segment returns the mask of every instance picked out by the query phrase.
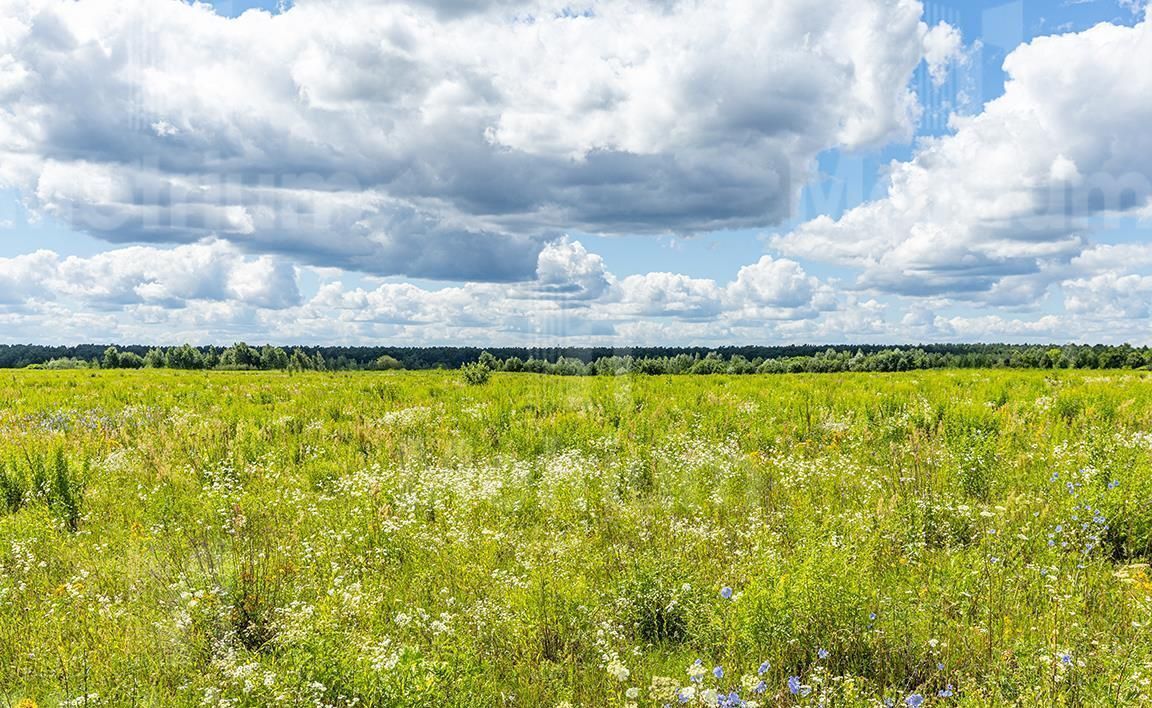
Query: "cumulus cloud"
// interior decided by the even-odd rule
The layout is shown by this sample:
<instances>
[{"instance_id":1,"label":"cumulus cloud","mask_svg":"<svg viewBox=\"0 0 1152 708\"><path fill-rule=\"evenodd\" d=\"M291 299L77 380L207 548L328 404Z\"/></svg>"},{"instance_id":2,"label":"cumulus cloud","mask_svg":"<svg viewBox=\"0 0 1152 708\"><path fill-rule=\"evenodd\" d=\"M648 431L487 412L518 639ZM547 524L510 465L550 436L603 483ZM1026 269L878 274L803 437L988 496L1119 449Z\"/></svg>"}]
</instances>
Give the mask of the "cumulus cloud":
<instances>
[{"instance_id":1,"label":"cumulus cloud","mask_svg":"<svg viewBox=\"0 0 1152 708\"><path fill-rule=\"evenodd\" d=\"M620 282L620 299L628 310L637 315L649 317L680 318L689 320L714 318L722 312L724 303L724 292L713 279L694 278L681 274L662 272L630 275Z\"/></svg>"},{"instance_id":2,"label":"cumulus cloud","mask_svg":"<svg viewBox=\"0 0 1152 708\"><path fill-rule=\"evenodd\" d=\"M1027 304L1068 273L1071 262L1093 246L1091 219L1147 210L1152 189L1152 140L1142 127L1152 123L1152 76L1130 69L1152 61L1152 25L1146 22L1130 27L1102 24L1081 33L1039 38L1012 51L1003 65L1009 77L1003 96L988 103L979 115L953 119L953 134L923 141L911 161L893 163L886 197L856 207L837 219L821 216L772 241L783 254L857 268L859 287L912 296L947 296L1003 304Z\"/></svg>"},{"instance_id":3,"label":"cumulus cloud","mask_svg":"<svg viewBox=\"0 0 1152 708\"><path fill-rule=\"evenodd\" d=\"M61 0L0 0L0 185L17 189L32 210L114 242L192 243L213 235L251 253L286 254L310 265L453 280L530 281L545 246L569 228L598 233L687 233L774 224L787 215L820 150L857 148L911 135L918 108L907 79L928 51L937 63L950 50L951 34L921 23L921 5L913 0L724 0L720 3L594 0L576 9L560 2L421 0L389 3L303 0L280 14L250 11L229 20L204 5L154 0L83 4Z\"/></svg>"},{"instance_id":4,"label":"cumulus cloud","mask_svg":"<svg viewBox=\"0 0 1152 708\"><path fill-rule=\"evenodd\" d=\"M647 273L618 278L606 270L599 255L588 252L580 242L564 239L543 250L534 280L519 289L484 283L468 283L458 287L427 289L408 284L386 283L372 289L346 288L339 282L329 283L291 316L319 328L336 325L361 337L379 335L381 327L405 327L404 333L422 340L452 341L453 331L476 337L478 328L505 341L522 337L589 337L618 342L622 337L672 333L720 336L735 329L763 332L785 327L789 321L806 320L836 309L838 303L830 288L793 261L768 257L743 268L726 284L676 273Z\"/></svg>"},{"instance_id":5,"label":"cumulus cloud","mask_svg":"<svg viewBox=\"0 0 1152 708\"><path fill-rule=\"evenodd\" d=\"M589 253L582 244L565 238L550 244L543 249L538 257L534 293L540 296L579 300L597 299L612 285L613 279L606 269L602 258L597 254Z\"/></svg>"},{"instance_id":6,"label":"cumulus cloud","mask_svg":"<svg viewBox=\"0 0 1152 708\"><path fill-rule=\"evenodd\" d=\"M148 305L160 307L184 307L191 301L233 302L257 308L278 309L298 304L300 299L294 266L271 256L245 257L233 246L220 240L165 249L141 246L109 250L89 257L70 256L63 258L47 250L0 260L0 302L10 304L24 303L29 300L65 300L82 303L89 308L116 308L134 305Z\"/></svg>"},{"instance_id":7,"label":"cumulus cloud","mask_svg":"<svg viewBox=\"0 0 1152 708\"><path fill-rule=\"evenodd\" d=\"M946 81L951 64L955 61L964 59L962 36L958 29L945 22L941 21L924 34L924 58L928 68L929 74L935 84L940 85Z\"/></svg>"}]
</instances>

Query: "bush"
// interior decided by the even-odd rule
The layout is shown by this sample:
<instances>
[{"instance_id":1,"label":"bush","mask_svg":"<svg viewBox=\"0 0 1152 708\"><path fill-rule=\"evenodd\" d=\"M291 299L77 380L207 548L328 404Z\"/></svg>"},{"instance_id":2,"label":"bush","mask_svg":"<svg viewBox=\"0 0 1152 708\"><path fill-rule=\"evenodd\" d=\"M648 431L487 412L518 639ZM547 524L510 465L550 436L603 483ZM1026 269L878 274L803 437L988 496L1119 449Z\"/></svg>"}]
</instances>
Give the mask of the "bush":
<instances>
[{"instance_id":1,"label":"bush","mask_svg":"<svg viewBox=\"0 0 1152 708\"><path fill-rule=\"evenodd\" d=\"M27 484L23 476L14 468L10 470L4 462L0 462L0 503L7 512L14 513L22 508L27 503L28 493Z\"/></svg>"},{"instance_id":2,"label":"bush","mask_svg":"<svg viewBox=\"0 0 1152 708\"><path fill-rule=\"evenodd\" d=\"M48 499L50 508L60 517L69 531L74 532L78 530L81 517L81 506L83 491L82 485L70 470L69 465L61 449L57 449L53 466L53 475Z\"/></svg>"},{"instance_id":3,"label":"bush","mask_svg":"<svg viewBox=\"0 0 1152 708\"><path fill-rule=\"evenodd\" d=\"M464 380L467 384L476 386L485 384L489 381L491 374L491 369L483 363L476 362L464 364L461 368L461 372Z\"/></svg>"},{"instance_id":4,"label":"bush","mask_svg":"<svg viewBox=\"0 0 1152 708\"><path fill-rule=\"evenodd\" d=\"M675 571L662 572L646 568L637 570L623 585L619 595L625 599L626 614L637 639L648 644L664 643L677 644L687 642L690 638L689 618L695 609L695 599L676 578Z\"/></svg>"},{"instance_id":5,"label":"bush","mask_svg":"<svg viewBox=\"0 0 1152 708\"><path fill-rule=\"evenodd\" d=\"M374 370L382 371L401 370L404 368L401 362L393 357L386 355L384 355L377 358L370 367Z\"/></svg>"}]
</instances>

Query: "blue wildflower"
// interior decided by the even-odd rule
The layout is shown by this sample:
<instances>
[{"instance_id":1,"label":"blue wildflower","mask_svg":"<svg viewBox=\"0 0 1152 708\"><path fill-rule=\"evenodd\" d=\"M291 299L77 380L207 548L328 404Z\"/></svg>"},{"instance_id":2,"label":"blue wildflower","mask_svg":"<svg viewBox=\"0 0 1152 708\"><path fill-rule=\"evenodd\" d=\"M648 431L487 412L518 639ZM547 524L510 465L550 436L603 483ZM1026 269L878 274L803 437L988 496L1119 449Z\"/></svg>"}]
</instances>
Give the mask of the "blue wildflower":
<instances>
[{"instance_id":1,"label":"blue wildflower","mask_svg":"<svg viewBox=\"0 0 1152 708\"><path fill-rule=\"evenodd\" d=\"M712 672L714 676L718 679L723 678L724 672L721 666L716 666Z\"/></svg>"},{"instance_id":2,"label":"blue wildflower","mask_svg":"<svg viewBox=\"0 0 1152 708\"><path fill-rule=\"evenodd\" d=\"M719 696L719 706L726 708L742 708L745 704L737 692L733 691L726 696Z\"/></svg>"},{"instance_id":3,"label":"blue wildflower","mask_svg":"<svg viewBox=\"0 0 1152 708\"><path fill-rule=\"evenodd\" d=\"M767 688L766 684L762 679L753 689L754 693L760 694L765 692Z\"/></svg>"},{"instance_id":4,"label":"blue wildflower","mask_svg":"<svg viewBox=\"0 0 1152 708\"><path fill-rule=\"evenodd\" d=\"M792 695L796 695L800 693L801 687L800 677L796 676L790 676L787 681L788 690Z\"/></svg>"},{"instance_id":5,"label":"blue wildflower","mask_svg":"<svg viewBox=\"0 0 1152 708\"><path fill-rule=\"evenodd\" d=\"M952 684L948 684L943 690L938 691L938 696L942 698L948 698L953 697L954 693Z\"/></svg>"},{"instance_id":6,"label":"blue wildflower","mask_svg":"<svg viewBox=\"0 0 1152 708\"><path fill-rule=\"evenodd\" d=\"M732 598L733 594L733 589L728 586L724 586L720 591L721 597L727 600Z\"/></svg>"},{"instance_id":7,"label":"blue wildflower","mask_svg":"<svg viewBox=\"0 0 1152 708\"><path fill-rule=\"evenodd\" d=\"M829 652L823 648L819 648L817 654L818 658L822 660L827 658L829 656Z\"/></svg>"},{"instance_id":8,"label":"blue wildflower","mask_svg":"<svg viewBox=\"0 0 1152 708\"><path fill-rule=\"evenodd\" d=\"M761 675L765 674L770 668L770 664L768 661L764 661L758 668L758 674Z\"/></svg>"},{"instance_id":9,"label":"blue wildflower","mask_svg":"<svg viewBox=\"0 0 1152 708\"><path fill-rule=\"evenodd\" d=\"M915 708L921 705L924 701L924 698L921 694L915 693L908 696L905 700L905 704L911 708Z\"/></svg>"}]
</instances>

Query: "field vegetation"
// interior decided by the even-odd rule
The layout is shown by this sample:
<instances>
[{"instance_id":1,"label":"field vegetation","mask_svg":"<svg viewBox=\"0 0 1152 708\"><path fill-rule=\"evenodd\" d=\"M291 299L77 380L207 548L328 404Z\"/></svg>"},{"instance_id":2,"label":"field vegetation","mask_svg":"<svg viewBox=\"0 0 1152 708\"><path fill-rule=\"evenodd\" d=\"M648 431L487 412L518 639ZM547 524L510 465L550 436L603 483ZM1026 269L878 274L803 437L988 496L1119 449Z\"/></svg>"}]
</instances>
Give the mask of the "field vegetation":
<instances>
[{"instance_id":1,"label":"field vegetation","mask_svg":"<svg viewBox=\"0 0 1152 708\"><path fill-rule=\"evenodd\" d=\"M1141 371L931 371L879 374L558 377L497 372L272 373L141 370L8 371L0 375L0 705L424 706L1121 705L1147 703L1152 692L1152 578L1152 377Z\"/></svg>"}]
</instances>

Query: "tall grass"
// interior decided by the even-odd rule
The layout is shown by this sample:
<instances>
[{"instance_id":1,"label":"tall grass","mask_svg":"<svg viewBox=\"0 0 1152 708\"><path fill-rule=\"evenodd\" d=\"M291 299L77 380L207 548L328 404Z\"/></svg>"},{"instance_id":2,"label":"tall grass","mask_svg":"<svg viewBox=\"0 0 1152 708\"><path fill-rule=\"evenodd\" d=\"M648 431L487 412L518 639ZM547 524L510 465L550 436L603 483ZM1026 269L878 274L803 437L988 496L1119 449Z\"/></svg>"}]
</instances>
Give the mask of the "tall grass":
<instances>
[{"instance_id":1,"label":"tall grass","mask_svg":"<svg viewBox=\"0 0 1152 708\"><path fill-rule=\"evenodd\" d=\"M902 374L572 378L494 373L486 385L468 385L458 372L309 374L146 371L21 371L0 379L0 705L331 705L335 706L778 705L1115 705L1148 702L1152 668L1152 576L1152 379L1142 372L919 372Z\"/></svg>"}]
</instances>

